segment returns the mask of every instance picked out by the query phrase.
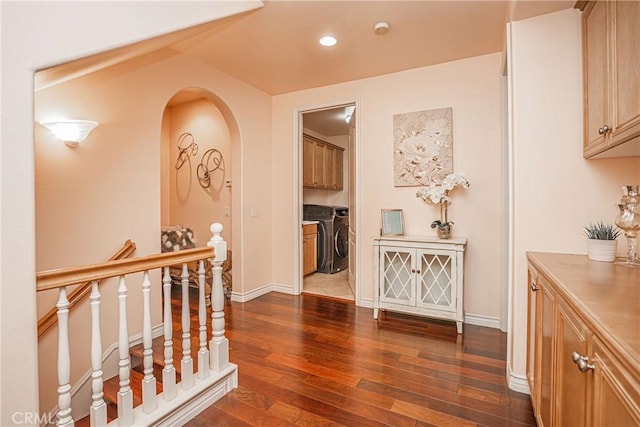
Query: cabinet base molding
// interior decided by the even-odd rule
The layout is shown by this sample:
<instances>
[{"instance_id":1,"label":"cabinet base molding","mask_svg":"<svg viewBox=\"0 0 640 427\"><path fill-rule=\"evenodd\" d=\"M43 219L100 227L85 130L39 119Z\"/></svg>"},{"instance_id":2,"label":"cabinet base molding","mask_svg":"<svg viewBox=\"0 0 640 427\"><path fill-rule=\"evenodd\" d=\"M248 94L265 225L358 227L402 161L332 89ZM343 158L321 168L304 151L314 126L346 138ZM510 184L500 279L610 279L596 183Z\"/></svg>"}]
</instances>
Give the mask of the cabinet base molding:
<instances>
[{"instance_id":1,"label":"cabinet base molding","mask_svg":"<svg viewBox=\"0 0 640 427\"><path fill-rule=\"evenodd\" d=\"M526 376L514 373L511 369L510 364L507 367L508 374L507 376L509 389L518 392L526 394L530 394L530 391Z\"/></svg>"}]
</instances>

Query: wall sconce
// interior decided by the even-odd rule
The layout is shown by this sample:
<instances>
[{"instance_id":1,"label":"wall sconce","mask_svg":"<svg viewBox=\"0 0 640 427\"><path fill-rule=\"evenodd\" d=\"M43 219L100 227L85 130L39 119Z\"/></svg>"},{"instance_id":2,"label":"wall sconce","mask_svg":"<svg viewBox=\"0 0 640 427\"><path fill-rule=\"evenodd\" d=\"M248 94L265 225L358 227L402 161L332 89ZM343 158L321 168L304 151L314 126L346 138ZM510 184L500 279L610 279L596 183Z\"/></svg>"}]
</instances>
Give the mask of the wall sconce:
<instances>
[{"instance_id":1,"label":"wall sconce","mask_svg":"<svg viewBox=\"0 0 640 427\"><path fill-rule=\"evenodd\" d=\"M51 131L57 138L63 141L69 146L74 147L86 139L90 132L98 126L99 122L88 120L60 120L62 121L41 122L41 124Z\"/></svg>"}]
</instances>

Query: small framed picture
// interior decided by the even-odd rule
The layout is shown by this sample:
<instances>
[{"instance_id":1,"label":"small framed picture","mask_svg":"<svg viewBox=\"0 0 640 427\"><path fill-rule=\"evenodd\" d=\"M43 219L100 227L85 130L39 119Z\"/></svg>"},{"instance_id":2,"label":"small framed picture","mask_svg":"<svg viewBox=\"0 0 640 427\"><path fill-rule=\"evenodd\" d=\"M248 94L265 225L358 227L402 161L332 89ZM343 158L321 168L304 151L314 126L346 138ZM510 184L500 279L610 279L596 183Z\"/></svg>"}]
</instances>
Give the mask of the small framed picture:
<instances>
[{"instance_id":1,"label":"small framed picture","mask_svg":"<svg viewBox=\"0 0 640 427\"><path fill-rule=\"evenodd\" d=\"M382 236L402 235L404 234L403 227L403 218L401 209L384 209L380 212L382 212Z\"/></svg>"}]
</instances>

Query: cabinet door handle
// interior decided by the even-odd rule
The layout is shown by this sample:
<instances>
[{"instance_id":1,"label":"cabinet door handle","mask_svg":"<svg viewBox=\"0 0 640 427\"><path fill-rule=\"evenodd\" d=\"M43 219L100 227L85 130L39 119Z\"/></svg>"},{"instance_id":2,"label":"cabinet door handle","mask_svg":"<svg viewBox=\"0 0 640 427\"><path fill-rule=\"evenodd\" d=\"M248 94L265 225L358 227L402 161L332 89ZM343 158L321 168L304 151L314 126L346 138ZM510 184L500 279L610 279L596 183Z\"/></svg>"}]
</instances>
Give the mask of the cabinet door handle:
<instances>
[{"instance_id":1,"label":"cabinet door handle","mask_svg":"<svg viewBox=\"0 0 640 427\"><path fill-rule=\"evenodd\" d=\"M589 363L589 361L588 357L582 355L577 352L574 351L572 354L572 360L577 366L580 371L584 373L590 370L594 370L595 369L595 365L591 363Z\"/></svg>"},{"instance_id":2,"label":"cabinet door handle","mask_svg":"<svg viewBox=\"0 0 640 427\"><path fill-rule=\"evenodd\" d=\"M537 286L533 281L530 286L531 290L532 291L534 292L539 290L539 286L538 288Z\"/></svg>"},{"instance_id":3,"label":"cabinet door handle","mask_svg":"<svg viewBox=\"0 0 640 427\"><path fill-rule=\"evenodd\" d=\"M598 133L601 135L603 135L611 131L611 129L608 125L604 125L604 126L598 129Z\"/></svg>"},{"instance_id":4,"label":"cabinet door handle","mask_svg":"<svg viewBox=\"0 0 640 427\"><path fill-rule=\"evenodd\" d=\"M411 273L416 273L416 271L417 270L413 269L412 268Z\"/></svg>"}]
</instances>

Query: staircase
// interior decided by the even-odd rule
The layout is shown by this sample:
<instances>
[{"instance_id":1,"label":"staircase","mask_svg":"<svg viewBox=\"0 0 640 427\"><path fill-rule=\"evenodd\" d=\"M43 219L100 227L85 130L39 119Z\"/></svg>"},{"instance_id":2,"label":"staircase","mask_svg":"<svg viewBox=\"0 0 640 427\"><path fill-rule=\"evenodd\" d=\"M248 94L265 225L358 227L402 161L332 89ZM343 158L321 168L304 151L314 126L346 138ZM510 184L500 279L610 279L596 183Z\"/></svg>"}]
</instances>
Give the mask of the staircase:
<instances>
[{"instance_id":1,"label":"staircase","mask_svg":"<svg viewBox=\"0 0 640 427\"><path fill-rule=\"evenodd\" d=\"M57 290L58 351L57 427L71 427L75 424L96 426L110 424L121 426L161 426L182 425L237 386L237 366L229 362L229 345L224 333L224 315L223 266L227 255L226 242L221 238L222 225L214 224L211 228L213 235L207 247L121 260L75 268L50 270L36 273L37 291ZM73 341L76 351L84 351L75 347L87 345L91 355L90 379L91 391L91 405L82 414L90 413L89 417L78 420L71 409L72 389L70 382L71 360L70 345ZM102 292L116 292L118 317L103 327L117 328L118 333L117 348L118 376L103 380L100 310ZM90 319L78 317L78 321L91 323L91 342L74 340L70 335L68 287L86 282L90 282ZM129 348L127 297L131 292L141 292L142 304L136 308L142 311L142 344ZM163 336L152 339L150 292L162 292ZM212 276L211 303L207 308L205 272L205 261L211 259ZM197 288L190 288L188 264L197 262ZM183 266L179 286L172 285L170 266ZM110 278L118 278L119 286L100 288L99 281ZM152 283L150 271L161 269L163 283ZM143 273L141 283L139 273Z\"/></svg>"},{"instance_id":2,"label":"staircase","mask_svg":"<svg viewBox=\"0 0 640 427\"><path fill-rule=\"evenodd\" d=\"M129 352L131 359L130 384L133 394L133 407L135 408L142 404L142 383L144 379L143 365L144 353L144 344L139 344L130 348ZM173 285L171 291L171 302L173 329L173 344L174 354L182 355L182 334L180 321L182 305L181 287ZM190 324L191 342L191 354L194 361L194 372L197 372L198 328L198 289L189 288L189 309L191 320ZM118 375L104 381L103 390L103 398L107 406L107 422L117 419L117 396L120 388ZM162 371L164 367L164 337L156 337L152 342L153 375L156 379L156 394L163 392L162 381ZM75 422L78 427L90 426L89 415ZM179 382L181 378L181 365L176 363L176 381ZM207 310L207 317L211 316L211 306Z\"/></svg>"}]
</instances>

